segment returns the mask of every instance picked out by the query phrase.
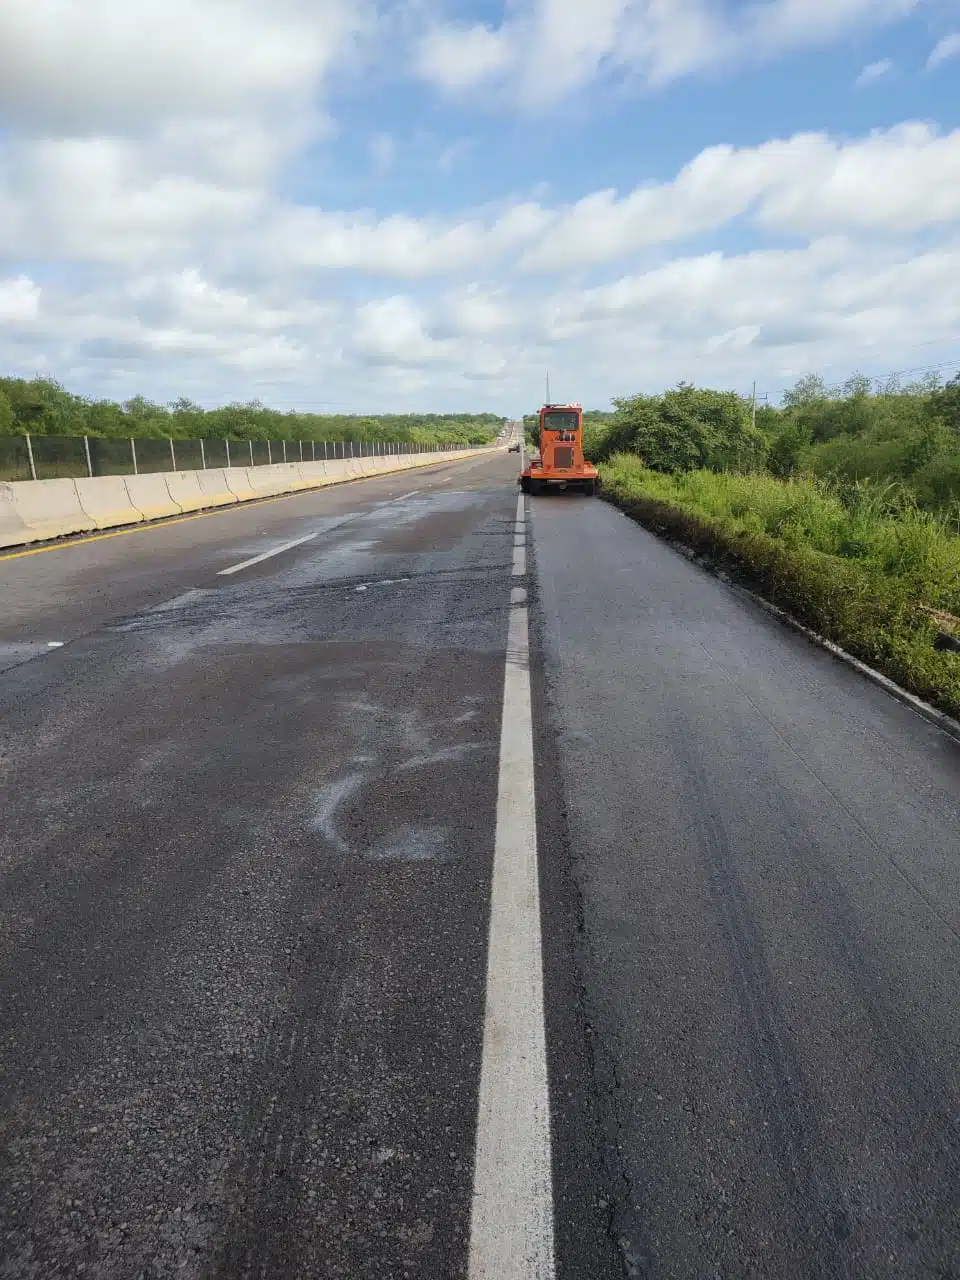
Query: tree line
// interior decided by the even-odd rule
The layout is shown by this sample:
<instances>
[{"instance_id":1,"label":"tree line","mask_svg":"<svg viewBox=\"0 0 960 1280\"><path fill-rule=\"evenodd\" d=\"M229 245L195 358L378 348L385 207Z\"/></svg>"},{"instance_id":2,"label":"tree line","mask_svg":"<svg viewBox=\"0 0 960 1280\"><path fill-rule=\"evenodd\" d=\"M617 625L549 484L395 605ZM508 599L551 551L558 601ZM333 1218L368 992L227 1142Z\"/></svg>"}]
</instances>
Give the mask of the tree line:
<instances>
[{"instance_id":1,"label":"tree line","mask_svg":"<svg viewBox=\"0 0 960 1280\"><path fill-rule=\"evenodd\" d=\"M858 374L839 387L830 388L817 376L805 377L783 395L781 407L757 406L755 416L750 398L685 383L657 395L641 394L614 400L612 413L584 412L584 452L595 462L620 454L637 454L651 471L679 473L701 469L714 471L765 472L781 478L804 474L846 482L869 481L898 485L922 506L933 508L960 502L960 373L943 386L934 375L902 386L893 379L876 389L870 379ZM536 417L524 419L535 436Z\"/></svg>"},{"instance_id":2,"label":"tree line","mask_svg":"<svg viewBox=\"0 0 960 1280\"><path fill-rule=\"evenodd\" d=\"M335 441L343 440L425 444L484 444L495 436L507 419L491 413L354 415L279 412L255 400L207 410L184 397L167 404L156 404L139 395L122 403L86 398L69 392L53 379L0 378L0 435L23 434L42 436L87 436L96 438L255 439Z\"/></svg>"}]
</instances>

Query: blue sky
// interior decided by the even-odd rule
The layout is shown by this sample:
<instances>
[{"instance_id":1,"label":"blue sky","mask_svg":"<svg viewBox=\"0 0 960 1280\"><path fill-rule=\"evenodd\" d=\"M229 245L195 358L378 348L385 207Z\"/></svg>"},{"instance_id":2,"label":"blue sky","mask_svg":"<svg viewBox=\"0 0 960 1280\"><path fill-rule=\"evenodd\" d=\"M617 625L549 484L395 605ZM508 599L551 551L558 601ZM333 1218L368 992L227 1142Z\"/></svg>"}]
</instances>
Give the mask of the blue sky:
<instances>
[{"instance_id":1,"label":"blue sky","mask_svg":"<svg viewBox=\"0 0 960 1280\"><path fill-rule=\"evenodd\" d=\"M89 396L172 398L185 393L207 404L257 397L279 407L372 411L492 409L511 414L535 407L549 366L555 393L599 407L615 396L686 380L777 396L803 372L823 372L828 379L960 361L960 7L955 0L519 0L507 4L402 0L7 0L0 11L0 365L5 373L49 374Z\"/></svg>"}]
</instances>

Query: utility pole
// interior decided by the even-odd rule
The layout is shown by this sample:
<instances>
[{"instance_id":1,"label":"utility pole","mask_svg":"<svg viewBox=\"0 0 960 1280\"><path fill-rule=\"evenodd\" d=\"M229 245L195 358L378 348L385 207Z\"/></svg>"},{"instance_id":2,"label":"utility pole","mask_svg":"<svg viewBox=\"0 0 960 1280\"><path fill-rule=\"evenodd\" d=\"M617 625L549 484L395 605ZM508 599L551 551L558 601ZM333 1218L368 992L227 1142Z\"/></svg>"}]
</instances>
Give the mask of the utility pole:
<instances>
[{"instance_id":1,"label":"utility pole","mask_svg":"<svg viewBox=\"0 0 960 1280\"><path fill-rule=\"evenodd\" d=\"M545 404L550 405L550 389L549 370L546 373L546 397Z\"/></svg>"},{"instance_id":2,"label":"utility pole","mask_svg":"<svg viewBox=\"0 0 960 1280\"><path fill-rule=\"evenodd\" d=\"M756 382L754 379L752 394L752 425L755 430L756 427Z\"/></svg>"}]
</instances>

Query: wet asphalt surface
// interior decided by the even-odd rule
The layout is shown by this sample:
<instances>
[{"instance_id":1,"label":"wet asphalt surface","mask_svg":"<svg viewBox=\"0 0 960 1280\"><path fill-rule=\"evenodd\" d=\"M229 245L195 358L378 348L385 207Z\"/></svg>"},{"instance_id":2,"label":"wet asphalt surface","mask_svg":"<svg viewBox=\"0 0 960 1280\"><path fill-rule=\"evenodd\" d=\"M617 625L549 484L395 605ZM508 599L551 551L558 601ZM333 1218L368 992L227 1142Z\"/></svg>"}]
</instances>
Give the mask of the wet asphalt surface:
<instances>
[{"instance_id":1,"label":"wet asphalt surface","mask_svg":"<svg viewBox=\"0 0 960 1280\"><path fill-rule=\"evenodd\" d=\"M461 1277L465 1276L517 461L502 455L367 481L0 563L0 1277ZM533 692L559 1277L960 1277L960 786L960 747L597 500L532 499ZM225 579L217 571L312 531L316 539Z\"/></svg>"}]
</instances>

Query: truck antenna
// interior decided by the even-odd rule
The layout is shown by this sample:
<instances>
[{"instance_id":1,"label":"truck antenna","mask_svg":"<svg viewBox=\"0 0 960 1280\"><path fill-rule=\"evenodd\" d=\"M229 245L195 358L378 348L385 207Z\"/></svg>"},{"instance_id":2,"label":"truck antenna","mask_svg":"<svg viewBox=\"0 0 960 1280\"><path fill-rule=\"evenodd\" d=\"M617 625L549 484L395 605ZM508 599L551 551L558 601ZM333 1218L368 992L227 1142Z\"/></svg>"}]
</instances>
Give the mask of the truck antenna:
<instances>
[{"instance_id":1,"label":"truck antenna","mask_svg":"<svg viewBox=\"0 0 960 1280\"><path fill-rule=\"evenodd\" d=\"M549 405L550 403L550 387L549 370L546 373L546 398L545 403Z\"/></svg>"}]
</instances>

